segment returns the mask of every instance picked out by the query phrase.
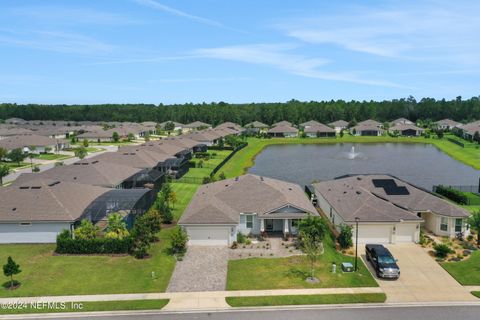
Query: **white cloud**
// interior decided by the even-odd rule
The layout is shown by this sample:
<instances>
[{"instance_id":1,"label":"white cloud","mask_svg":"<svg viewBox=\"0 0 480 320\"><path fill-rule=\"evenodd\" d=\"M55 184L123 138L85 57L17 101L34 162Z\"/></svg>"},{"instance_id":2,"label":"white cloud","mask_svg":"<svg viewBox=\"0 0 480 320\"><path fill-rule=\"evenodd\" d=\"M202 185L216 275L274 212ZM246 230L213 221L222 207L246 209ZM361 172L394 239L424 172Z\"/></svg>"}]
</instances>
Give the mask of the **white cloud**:
<instances>
[{"instance_id":1,"label":"white cloud","mask_svg":"<svg viewBox=\"0 0 480 320\"><path fill-rule=\"evenodd\" d=\"M2 29L0 32L0 44L14 46L64 53L72 53L84 55L102 55L111 53L115 48L115 46L105 43L97 39L77 33L73 33L54 31L29 31L8 30Z\"/></svg>"},{"instance_id":2,"label":"white cloud","mask_svg":"<svg viewBox=\"0 0 480 320\"><path fill-rule=\"evenodd\" d=\"M458 0L460 1L417 1L413 4L402 1L390 1L381 6L359 7L345 8L342 14L331 14L327 12L307 19L295 19L277 26L289 36L311 44L332 44L348 50L385 57L442 62L467 63L478 64L480 60L480 44L477 37L480 32L480 20L478 14L480 7L480 2Z\"/></svg>"},{"instance_id":3,"label":"white cloud","mask_svg":"<svg viewBox=\"0 0 480 320\"><path fill-rule=\"evenodd\" d=\"M257 45L230 46L225 47L197 49L192 53L201 58L209 58L236 61L273 67L295 75L326 80L342 81L368 85L391 86L399 86L395 84L387 81L360 78L359 74L343 72L331 72L319 69L329 63L329 60L321 58L313 58L302 55L291 53L290 52L296 46L288 45L255 44Z\"/></svg>"}]
</instances>

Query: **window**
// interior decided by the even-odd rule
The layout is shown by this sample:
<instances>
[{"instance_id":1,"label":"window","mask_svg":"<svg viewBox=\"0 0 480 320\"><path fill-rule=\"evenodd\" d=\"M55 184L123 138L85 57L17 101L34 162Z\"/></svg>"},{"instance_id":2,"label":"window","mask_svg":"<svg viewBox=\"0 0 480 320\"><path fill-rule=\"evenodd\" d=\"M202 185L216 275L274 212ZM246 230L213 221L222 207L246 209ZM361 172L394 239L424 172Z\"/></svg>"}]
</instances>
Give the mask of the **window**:
<instances>
[{"instance_id":1,"label":"window","mask_svg":"<svg viewBox=\"0 0 480 320\"><path fill-rule=\"evenodd\" d=\"M19 224L22 226L29 226L32 224L29 222L23 222Z\"/></svg>"},{"instance_id":2,"label":"window","mask_svg":"<svg viewBox=\"0 0 480 320\"><path fill-rule=\"evenodd\" d=\"M441 216L440 229L442 231L448 231L448 218L442 217Z\"/></svg>"},{"instance_id":3,"label":"window","mask_svg":"<svg viewBox=\"0 0 480 320\"><path fill-rule=\"evenodd\" d=\"M245 222L246 228L250 228L249 229L253 228L253 215L246 215L245 218Z\"/></svg>"},{"instance_id":4,"label":"window","mask_svg":"<svg viewBox=\"0 0 480 320\"><path fill-rule=\"evenodd\" d=\"M462 232L463 219L462 221L462 219L455 219L455 232Z\"/></svg>"}]
</instances>

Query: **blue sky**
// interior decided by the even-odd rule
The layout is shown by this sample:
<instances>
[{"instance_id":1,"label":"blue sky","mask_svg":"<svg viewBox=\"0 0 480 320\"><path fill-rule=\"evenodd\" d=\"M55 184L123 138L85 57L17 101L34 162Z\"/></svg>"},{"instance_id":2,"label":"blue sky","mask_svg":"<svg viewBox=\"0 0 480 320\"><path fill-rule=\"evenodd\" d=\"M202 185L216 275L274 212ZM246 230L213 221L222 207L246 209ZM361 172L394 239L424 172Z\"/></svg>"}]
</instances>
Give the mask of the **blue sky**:
<instances>
[{"instance_id":1,"label":"blue sky","mask_svg":"<svg viewBox=\"0 0 480 320\"><path fill-rule=\"evenodd\" d=\"M116 0L23 1L2 0L0 4L0 102L35 103L174 103L219 101L234 102L270 102L291 100L368 99L381 100L413 96L418 99L426 96L451 99L459 95L465 98L479 95L480 71L480 1L428 1L400 0L396 1L226 0Z\"/></svg>"}]
</instances>

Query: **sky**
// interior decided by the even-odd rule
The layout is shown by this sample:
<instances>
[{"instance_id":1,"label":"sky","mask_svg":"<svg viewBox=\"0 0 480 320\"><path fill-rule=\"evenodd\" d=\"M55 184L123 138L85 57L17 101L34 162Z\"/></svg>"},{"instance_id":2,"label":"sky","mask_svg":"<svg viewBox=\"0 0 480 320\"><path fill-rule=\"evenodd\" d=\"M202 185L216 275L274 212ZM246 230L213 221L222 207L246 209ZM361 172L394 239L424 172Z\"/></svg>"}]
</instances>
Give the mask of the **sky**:
<instances>
[{"instance_id":1,"label":"sky","mask_svg":"<svg viewBox=\"0 0 480 320\"><path fill-rule=\"evenodd\" d=\"M418 99L425 97L453 99L458 96L468 98L480 95L480 0L381 0L344 0L340 1L308 0L66 0L1 0L0 5L0 102L59 104L102 103L196 103L218 101L234 103L324 100L336 99L353 100L383 100L413 96Z\"/></svg>"}]
</instances>

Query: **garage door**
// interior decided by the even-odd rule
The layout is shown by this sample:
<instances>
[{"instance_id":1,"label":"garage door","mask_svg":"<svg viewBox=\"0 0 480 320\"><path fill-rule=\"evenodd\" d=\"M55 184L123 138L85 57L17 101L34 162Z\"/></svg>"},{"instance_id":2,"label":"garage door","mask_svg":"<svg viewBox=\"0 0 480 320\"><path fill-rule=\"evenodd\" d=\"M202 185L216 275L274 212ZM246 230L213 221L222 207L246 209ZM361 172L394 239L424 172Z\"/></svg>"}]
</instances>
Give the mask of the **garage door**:
<instances>
[{"instance_id":1,"label":"garage door","mask_svg":"<svg viewBox=\"0 0 480 320\"><path fill-rule=\"evenodd\" d=\"M359 224L359 233L358 237L359 237L358 241L363 244L368 243L386 244L390 242L393 225L367 225ZM355 237L355 234L352 235Z\"/></svg>"},{"instance_id":2,"label":"garage door","mask_svg":"<svg viewBox=\"0 0 480 320\"><path fill-rule=\"evenodd\" d=\"M229 227L187 227L186 229L189 236L189 245L225 245L225 246L229 245Z\"/></svg>"},{"instance_id":3,"label":"garage door","mask_svg":"<svg viewBox=\"0 0 480 320\"><path fill-rule=\"evenodd\" d=\"M396 233L395 242L398 243L409 243L414 242L415 238L416 228L416 224L397 224L396 229Z\"/></svg>"}]
</instances>

